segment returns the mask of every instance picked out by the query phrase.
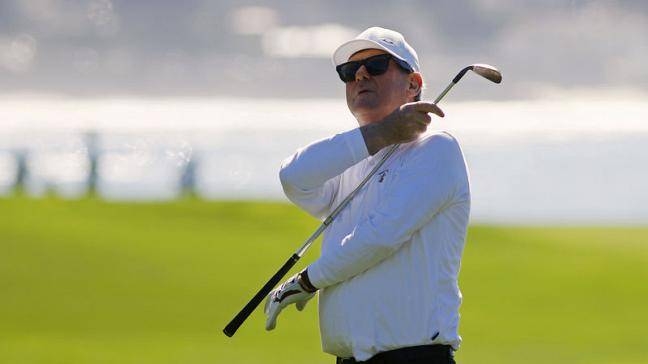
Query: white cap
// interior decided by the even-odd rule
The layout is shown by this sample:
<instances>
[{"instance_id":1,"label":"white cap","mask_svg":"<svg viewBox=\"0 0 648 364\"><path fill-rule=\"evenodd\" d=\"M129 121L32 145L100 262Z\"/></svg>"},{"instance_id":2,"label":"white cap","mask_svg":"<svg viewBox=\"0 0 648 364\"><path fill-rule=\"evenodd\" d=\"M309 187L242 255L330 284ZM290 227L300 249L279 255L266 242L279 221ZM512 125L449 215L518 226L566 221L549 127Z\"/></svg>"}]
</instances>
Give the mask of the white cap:
<instances>
[{"instance_id":1,"label":"white cap","mask_svg":"<svg viewBox=\"0 0 648 364\"><path fill-rule=\"evenodd\" d=\"M360 50L369 49L381 49L387 52L410 65L415 72L419 72L419 65L417 53L405 40L402 34L392 30L379 27L372 27L365 30L354 39L343 44L336 49L332 57L334 65L337 66L348 61L349 57Z\"/></svg>"}]
</instances>

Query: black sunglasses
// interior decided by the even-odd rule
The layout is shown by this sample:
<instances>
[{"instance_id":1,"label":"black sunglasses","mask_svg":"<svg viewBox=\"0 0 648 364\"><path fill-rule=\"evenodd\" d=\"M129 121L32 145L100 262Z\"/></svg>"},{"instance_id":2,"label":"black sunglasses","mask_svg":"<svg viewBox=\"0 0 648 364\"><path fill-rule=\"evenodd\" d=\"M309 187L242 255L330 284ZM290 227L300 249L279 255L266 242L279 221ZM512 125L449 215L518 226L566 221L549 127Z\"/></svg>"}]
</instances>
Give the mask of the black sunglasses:
<instances>
[{"instance_id":1,"label":"black sunglasses","mask_svg":"<svg viewBox=\"0 0 648 364\"><path fill-rule=\"evenodd\" d=\"M350 61L336 66L336 70L341 80L346 83L355 80L355 76L359 68L364 65L368 73L373 76L384 74L388 69L389 65L389 61L393 59L398 66L408 73L414 72L407 62L406 62L394 57L390 54L382 54L374 56L358 61Z\"/></svg>"}]
</instances>

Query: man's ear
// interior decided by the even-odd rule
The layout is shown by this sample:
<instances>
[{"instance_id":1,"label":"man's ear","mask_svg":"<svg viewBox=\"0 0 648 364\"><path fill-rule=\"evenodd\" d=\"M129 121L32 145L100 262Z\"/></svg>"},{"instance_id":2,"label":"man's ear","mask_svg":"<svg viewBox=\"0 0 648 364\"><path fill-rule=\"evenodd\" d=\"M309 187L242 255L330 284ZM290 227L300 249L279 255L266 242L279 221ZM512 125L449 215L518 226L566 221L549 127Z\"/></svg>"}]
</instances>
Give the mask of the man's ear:
<instances>
[{"instance_id":1,"label":"man's ear","mask_svg":"<svg viewBox=\"0 0 648 364\"><path fill-rule=\"evenodd\" d=\"M412 98L419 94L422 90L423 86L423 82L422 75L418 72L413 72L409 74L408 96Z\"/></svg>"}]
</instances>

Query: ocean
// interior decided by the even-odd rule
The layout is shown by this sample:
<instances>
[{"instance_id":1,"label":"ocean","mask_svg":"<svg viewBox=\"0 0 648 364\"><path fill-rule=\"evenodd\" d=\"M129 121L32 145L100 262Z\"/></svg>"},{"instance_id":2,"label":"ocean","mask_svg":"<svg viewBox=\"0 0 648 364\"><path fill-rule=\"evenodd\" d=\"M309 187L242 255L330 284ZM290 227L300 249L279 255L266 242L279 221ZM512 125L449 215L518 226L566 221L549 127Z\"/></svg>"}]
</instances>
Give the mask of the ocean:
<instances>
[{"instance_id":1,"label":"ocean","mask_svg":"<svg viewBox=\"0 0 648 364\"><path fill-rule=\"evenodd\" d=\"M0 97L0 193L9 194L18 170L17 155L24 152L28 172L24 180L27 191L36 196L52 192L72 199L85 194L89 167L88 156L95 149L98 156L98 193L104 198L114 200L164 200L176 198L180 193L181 181L190 164L196 194L208 199L235 199L285 200L278 179L280 162L300 147L314 141L358 126L342 100L320 99L296 100L256 99L75 99L35 96ZM459 139L469 166L473 199L471 219L477 223L552 224L647 224L648 218L648 104L641 100L574 99L498 102L449 102L441 104L447 117L434 120L429 130L446 130ZM89 144L90 136L95 138L94 148Z\"/></svg>"}]
</instances>

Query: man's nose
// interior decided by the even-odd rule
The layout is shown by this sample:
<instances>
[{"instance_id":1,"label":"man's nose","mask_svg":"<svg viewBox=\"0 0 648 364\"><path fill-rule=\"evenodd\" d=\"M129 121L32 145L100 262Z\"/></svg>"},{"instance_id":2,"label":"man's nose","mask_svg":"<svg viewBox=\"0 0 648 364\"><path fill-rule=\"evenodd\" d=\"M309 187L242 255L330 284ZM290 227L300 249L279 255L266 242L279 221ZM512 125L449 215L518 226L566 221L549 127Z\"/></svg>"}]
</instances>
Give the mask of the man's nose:
<instances>
[{"instance_id":1,"label":"man's nose","mask_svg":"<svg viewBox=\"0 0 648 364\"><path fill-rule=\"evenodd\" d=\"M359 69L356 71L355 76L355 81L359 81L363 79L368 79L370 75L369 74L365 66L366 65L361 65Z\"/></svg>"}]
</instances>

